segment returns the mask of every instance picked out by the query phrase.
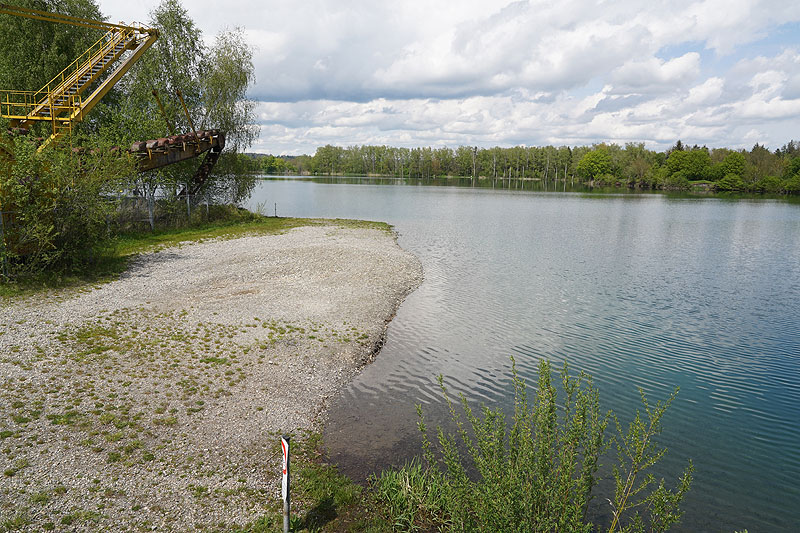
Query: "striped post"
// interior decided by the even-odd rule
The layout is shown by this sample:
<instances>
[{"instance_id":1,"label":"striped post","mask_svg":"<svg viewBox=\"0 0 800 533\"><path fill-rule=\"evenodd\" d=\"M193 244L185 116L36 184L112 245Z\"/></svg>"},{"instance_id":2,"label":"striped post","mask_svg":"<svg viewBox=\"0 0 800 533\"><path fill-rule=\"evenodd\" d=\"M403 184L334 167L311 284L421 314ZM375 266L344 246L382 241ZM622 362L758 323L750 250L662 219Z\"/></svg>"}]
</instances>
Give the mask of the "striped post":
<instances>
[{"instance_id":1,"label":"striped post","mask_svg":"<svg viewBox=\"0 0 800 533\"><path fill-rule=\"evenodd\" d=\"M281 436L281 443L283 459L282 478L283 519L283 533L289 533L290 525L290 460L289 456L290 450L290 436Z\"/></svg>"}]
</instances>

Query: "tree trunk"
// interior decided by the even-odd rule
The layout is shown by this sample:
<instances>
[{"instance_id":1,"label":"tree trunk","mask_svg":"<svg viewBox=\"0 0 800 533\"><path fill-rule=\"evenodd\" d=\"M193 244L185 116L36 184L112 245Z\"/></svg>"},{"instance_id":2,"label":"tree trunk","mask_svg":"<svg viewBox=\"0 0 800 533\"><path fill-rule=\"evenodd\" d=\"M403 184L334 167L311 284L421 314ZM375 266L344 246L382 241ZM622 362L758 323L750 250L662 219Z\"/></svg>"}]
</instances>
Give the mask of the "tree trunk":
<instances>
[{"instance_id":1,"label":"tree trunk","mask_svg":"<svg viewBox=\"0 0 800 533\"><path fill-rule=\"evenodd\" d=\"M546 165L545 176L544 174L545 187L545 191L547 188L547 180L549 169L549 153L548 155Z\"/></svg>"}]
</instances>

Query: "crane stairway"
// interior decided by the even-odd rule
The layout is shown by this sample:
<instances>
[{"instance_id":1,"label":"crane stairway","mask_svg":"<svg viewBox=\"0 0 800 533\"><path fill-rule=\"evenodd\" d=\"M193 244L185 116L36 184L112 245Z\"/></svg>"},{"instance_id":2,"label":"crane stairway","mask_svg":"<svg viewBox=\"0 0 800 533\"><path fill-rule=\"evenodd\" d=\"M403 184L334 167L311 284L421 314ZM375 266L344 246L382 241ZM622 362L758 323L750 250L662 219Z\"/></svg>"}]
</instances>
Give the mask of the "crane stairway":
<instances>
[{"instance_id":1,"label":"crane stairway","mask_svg":"<svg viewBox=\"0 0 800 533\"><path fill-rule=\"evenodd\" d=\"M9 135L27 134L34 123L44 121L52 123L52 134L47 138L38 138L40 152L52 142L72 131L73 127L90 111L158 38L157 29L81 18L59 13L0 3L0 14L100 30L104 33L98 40L42 88L35 92L11 90L0 91L0 116L9 119ZM195 131L192 123L193 132L187 134L134 143L128 151L136 159L139 171L149 171L205 154L204 159L185 192L195 195L202 187L225 147L225 133L217 130ZM0 162L9 165L13 158L11 147L0 145Z\"/></svg>"},{"instance_id":2,"label":"crane stairway","mask_svg":"<svg viewBox=\"0 0 800 533\"><path fill-rule=\"evenodd\" d=\"M133 32L114 29L106 34L100 42L105 41L93 56L75 71L64 79L50 94L46 94L46 87L39 91L41 98L31 113L31 120L37 115L49 120L55 113L56 117L59 111L70 108L69 102L72 97L79 94L92 83L136 41ZM52 109L49 104L52 98ZM20 123L23 128L26 124Z\"/></svg>"},{"instance_id":3,"label":"crane stairway","mask_svg":"<svg viewBox=\"0 0 800 533\"><path fill-rule=\"evenodd\" d=\"M12 14L37 19L64 23L105 30L101 38L38 91L0 91L0 116L10 119L11 127L29 129L34 122L47 121L52 123L52 135L43 143L42 148L51 142L72 131L74 125L88 113L156 40L158 33L155 29L118 25L14 6L0 4L0 13Z\"/></svg>"}]
</instances>

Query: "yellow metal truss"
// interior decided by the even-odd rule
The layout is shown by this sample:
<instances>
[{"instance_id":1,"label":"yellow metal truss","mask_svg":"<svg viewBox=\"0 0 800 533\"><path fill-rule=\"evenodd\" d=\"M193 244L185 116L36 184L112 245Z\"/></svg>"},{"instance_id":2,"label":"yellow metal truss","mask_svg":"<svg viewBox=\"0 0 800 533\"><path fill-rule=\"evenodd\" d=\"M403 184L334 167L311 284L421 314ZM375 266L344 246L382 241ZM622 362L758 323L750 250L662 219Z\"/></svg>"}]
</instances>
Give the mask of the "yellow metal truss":
<instances>
[{"instance_id":1,"label":"yellow metal truss","mask_svg":"<svg viewBox=\"0 0 800 533\"><path fill-rule=\"evenodd\" d=\"M71 132L75 124L86 115L157 39L158 32L154 29L109 23L20 7L0 4L0 13L103 30L106 32L101 38L43 87L35 92L27 91L0 90L0 116L10 119L12 127L27 127L38 120L52 123L52 134L39 149L62 136ZM113 67L112 73L99 83L95 83ZM86 90L95 86L88 96L82 95Z\"/></svg>"}]
</instances>

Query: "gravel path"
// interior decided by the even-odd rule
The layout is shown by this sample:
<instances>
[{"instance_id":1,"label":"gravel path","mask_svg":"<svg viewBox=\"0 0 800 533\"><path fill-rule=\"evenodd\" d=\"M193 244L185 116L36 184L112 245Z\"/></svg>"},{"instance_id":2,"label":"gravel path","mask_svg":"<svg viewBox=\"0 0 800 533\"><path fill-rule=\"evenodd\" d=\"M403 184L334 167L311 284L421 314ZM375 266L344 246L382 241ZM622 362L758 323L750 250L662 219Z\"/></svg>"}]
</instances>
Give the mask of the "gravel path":
<instances>
[{"instance_id":1,"label":"gravel path","mask_svg":"<svg viewBox=\"0 0 800 533\"><path fill-rule=\"evenodd\" d=\"M164 531L213 530L251 522L278 499L279 434L315 428L326 403L380 348L386 326L404 297L421 282L421 263L398 246L394 237L385 231L329 224L296 228L284 234L185 245L140 257L119 280L91 288L3 303L0 313L0 522L15 519L27 531Z\"/></svg>"}]
</instances>

